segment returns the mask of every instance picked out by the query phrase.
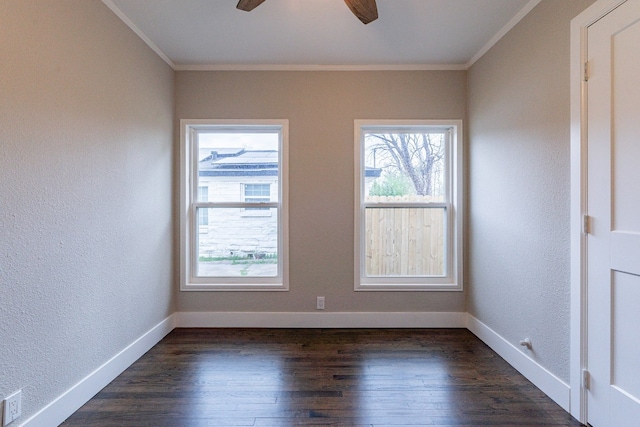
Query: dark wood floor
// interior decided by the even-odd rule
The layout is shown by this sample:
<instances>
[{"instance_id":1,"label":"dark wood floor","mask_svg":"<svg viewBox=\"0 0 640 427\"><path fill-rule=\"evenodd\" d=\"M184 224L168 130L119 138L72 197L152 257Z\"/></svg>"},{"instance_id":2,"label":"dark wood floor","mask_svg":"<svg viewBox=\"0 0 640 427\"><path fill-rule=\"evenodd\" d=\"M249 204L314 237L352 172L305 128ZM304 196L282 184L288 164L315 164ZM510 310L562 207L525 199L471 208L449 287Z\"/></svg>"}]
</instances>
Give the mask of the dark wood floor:
<instances>
[{"instance_id":1,"label":"dark wood floor","mask_svg":"<svg viewBox=\"0 0 640 427\"><path fill-rule=\"evenodd\" d=\"M62 426L187 426L483 426L581 426L564 411L467 330L460 329L176 329L66 421Z\"/></svg>"}]
</instances>

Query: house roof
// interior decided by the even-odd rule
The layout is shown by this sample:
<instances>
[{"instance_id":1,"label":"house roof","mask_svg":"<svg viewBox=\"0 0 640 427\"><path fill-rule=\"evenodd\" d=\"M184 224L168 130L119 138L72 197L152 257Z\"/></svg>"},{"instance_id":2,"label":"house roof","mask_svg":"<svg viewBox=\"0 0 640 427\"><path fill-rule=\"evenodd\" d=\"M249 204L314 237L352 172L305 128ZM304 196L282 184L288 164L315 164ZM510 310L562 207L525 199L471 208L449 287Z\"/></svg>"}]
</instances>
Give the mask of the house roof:
<instances>
[{"instance_id":1,"label":"house roof","mask_svg":"<svg viewBox=\"0 0 640 427\"><path fill-rule=\"evenodd\" d=\"M246 149L242 148L199 148L199 161L201 161L212 157L212 154L215 150L217 157L225 157L229 156L238 155Z\"/></svg>"},{"instance_id":2,"label":"house roof","mask_svg":"<svg viewBox=\"0 0 640 427\"><path fill-rule=\"evenodd\" d=\"M218 159L215 163L215 166L219 168L244 167L253 167L260 165L267 167L277 167L278 161L278 152L274 150L269 151L243 151L237 155L223 157L218 154Z\"/></svg>"},{"instance_id":3,"label":"house roof","mask_svg":"<svg viewBox=\"0 0 640 427\"><path fill-rule=\"evenodd\" d=\"M278 176L278 151L274 150L247 150L243 148L217 148L215 149L210 149L210 154L206 157L199 161L199 176Z\"/></svg>"},{"instance_id":4,"label":"house roof","mask_svg":"<svg viewBox=\"0 0 640 427\"><path fill-rule=\"evenodd\" d=\"M217 148L215 149L207 149L210 153L203 157L204 153L202 148L200 151L199 172L199 176L277 176L278 172L278 150L247 150L243 148ZM369 177L376 178L380 176L382 170L379 168L365 167L365 177Z\"/></svg>"}]
</instances>

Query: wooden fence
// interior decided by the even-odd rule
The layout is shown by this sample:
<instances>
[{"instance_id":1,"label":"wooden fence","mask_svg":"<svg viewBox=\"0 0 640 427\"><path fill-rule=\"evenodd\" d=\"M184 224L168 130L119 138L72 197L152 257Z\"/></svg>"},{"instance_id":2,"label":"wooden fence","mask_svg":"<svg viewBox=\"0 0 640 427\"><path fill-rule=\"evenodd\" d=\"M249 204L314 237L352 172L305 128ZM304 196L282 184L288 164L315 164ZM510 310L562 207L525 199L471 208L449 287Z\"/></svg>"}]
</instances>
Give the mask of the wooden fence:
<instances>
[{"instance_id":1,"label":"wooden fence","mask_svg":"<svg viewBox=\"0 0 640 427\"><path fill-rule=\"evenodd\" d=\"M446 210L442 208L377 208L370 207L365 210L366 248L366 269L367 275L374 276L440 276L445 274L444 267ZM367 196L367 202L396 202L437 201L428 196Z\"/></svg>"}]
</instances>

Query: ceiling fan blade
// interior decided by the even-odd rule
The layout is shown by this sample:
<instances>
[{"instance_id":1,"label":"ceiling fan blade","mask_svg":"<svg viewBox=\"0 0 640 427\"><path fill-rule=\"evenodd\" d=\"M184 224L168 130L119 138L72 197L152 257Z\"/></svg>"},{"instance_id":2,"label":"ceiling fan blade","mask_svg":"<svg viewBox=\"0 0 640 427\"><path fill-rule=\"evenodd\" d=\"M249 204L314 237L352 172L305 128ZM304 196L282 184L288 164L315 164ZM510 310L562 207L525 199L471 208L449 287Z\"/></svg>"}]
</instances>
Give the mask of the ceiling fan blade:
<instances>
[{"instance_id":1,"label":"ceiling fan blade","mask_svg":"<svg viewBox=\"0 0 640 427\"><path fill-rule=\"evenodd\" d=\"M249 12L264 2L266 0L239 0L239 1L236 7L241 10Z\"/></svg>"},{"instance_id":2,"label":"ceiling fan blade","mask_svg":"<svg viewBox=\"0 0 640 427\"><path fill-rule=\"evenodd\" d=\"M344 0L345 2L352 12L363 24L367 24L377 19L378 15L376 0Z\"/></svg>"}]
</instances>

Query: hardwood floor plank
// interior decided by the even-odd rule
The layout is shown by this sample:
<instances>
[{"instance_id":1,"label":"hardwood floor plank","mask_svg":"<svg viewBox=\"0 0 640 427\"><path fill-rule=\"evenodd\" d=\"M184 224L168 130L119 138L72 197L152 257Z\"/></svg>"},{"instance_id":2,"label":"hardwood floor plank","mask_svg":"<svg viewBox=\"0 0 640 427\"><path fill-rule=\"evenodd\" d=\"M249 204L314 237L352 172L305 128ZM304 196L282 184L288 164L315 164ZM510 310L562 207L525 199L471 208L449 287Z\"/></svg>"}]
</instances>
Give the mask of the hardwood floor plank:
<instances>
[{"instance_id":1,"label":"hardwood floor plank","mask_svg":"<svg viewBox=\"0 0 640 427\"><path fill-rule=\"evenodd\" d=\"M467 330L456 329L176 329L67 420L62 426L155 426L360 426L581 426L575 420Z\"/></svg>"}]
</instances>

